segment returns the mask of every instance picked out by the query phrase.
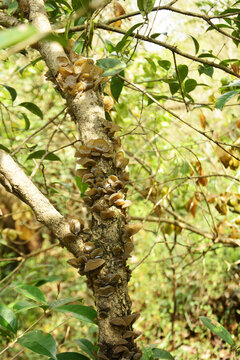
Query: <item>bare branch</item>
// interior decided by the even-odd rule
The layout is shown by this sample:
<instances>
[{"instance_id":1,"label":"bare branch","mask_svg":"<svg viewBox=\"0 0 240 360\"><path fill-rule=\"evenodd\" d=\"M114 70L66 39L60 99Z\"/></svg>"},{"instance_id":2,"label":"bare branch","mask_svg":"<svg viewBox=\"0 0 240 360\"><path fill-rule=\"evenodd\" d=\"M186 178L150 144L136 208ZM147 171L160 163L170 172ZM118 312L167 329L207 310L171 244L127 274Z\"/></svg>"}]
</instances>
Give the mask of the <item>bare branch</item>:
<instances>
[{"instance_id":1,"label":"bare branch","mask_svg":"<svg viewBox=\"0 0 240 360\"><path fill-rule=\"evenodd\" d=\"M19 20L14 17L7 14L2 11L0 11L0 26L2 26L8 28L16 26L22 24Z\"/></svg>"},{"instance_id":2,"label":"bare branch","mask_svg":"<svg viewBox=\"0 0 240 360\"><path fill-rule=\"evenodd\" d=\"M14 161L11 156L4 152L5 151L0 150L0 181L7 191L9 191L31 207L38 221L42 223L48 227L54 234L58 238L62 240L65 235L69 232L69 226L68 222L54 207L49 201L37 188L26 175L23 171Z\"/></svg>"}]
</instances>

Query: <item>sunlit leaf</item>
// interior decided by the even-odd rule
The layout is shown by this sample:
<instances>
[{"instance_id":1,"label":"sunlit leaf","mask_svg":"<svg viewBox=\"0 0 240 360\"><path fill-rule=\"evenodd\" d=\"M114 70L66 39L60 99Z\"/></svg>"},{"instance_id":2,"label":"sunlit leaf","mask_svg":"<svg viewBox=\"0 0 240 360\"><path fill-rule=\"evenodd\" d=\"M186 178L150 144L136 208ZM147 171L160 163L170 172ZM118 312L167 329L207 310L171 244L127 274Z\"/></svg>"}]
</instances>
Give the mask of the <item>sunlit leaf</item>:
<instances>
[{"instance_id":1,"label":"sunlit leaf","mask_svg":"<svg viewBox=\"0 0 240 360\"><path fill-rule=\"evenodd\" d=\"M45 333L43 331L39 330L34 330L36 331L31 331L27 333L20 338L18 339L18 343L27 348L38 354L52 357L55 360L57 360L56 353L56 344L54 339L51 334Z\"/></svg>"},{"instance_id":2,"label":"sunlit leaf","mask_svg":"<svg viewBox=\"0 0 240 360\"><path fill-rule=\"evenodd\" d=\"M39 32L34 26L30 25L20 25L20 26L13 28L12 28L5 30L0 31L0 49L3 49L8 48L26 40L28 40L31 38L35 38L35 36L40 33Z\"/></svg>"},{"instance_id":3,"label":"sunlit leaf","mask_svg":"<svg viewBox=\"0 0 240 360\"><path fill-rule=\"evenodd\" d=\"M115 100L118 101L120 95L124 84L124 80L117 76L115 76L111 78L110 86L111 92L111 93ZM124 71L123 71L118 74L124 77Z\"/></svg>"},{"instance_id":4,"label":"sunlit leaf","mask_svg":"<svg viewBox=\"0 0 240 360\"><path fill-rule=\"evenodd\" d=\"M133 25L126 33L118 44L116 45L115 50L116 52L120 52L122 50L126 43L128 38L133 32L136 29L144 23L138 23L134 25Z\"/></svg>"},{"instance_id":5,"label":"sunlit leaf","mask_svg":"<svg viewBox=\"0 0 240 360\"><path fill-rule=\"evenodd\" d=\"M187 94L188 93L194 90L196 87L198 85L196 80L194 79L187 79L184 83L184 90Z\"/></svg>"},{"instance_id":6,"label":"sunlit leaf","mask_svg":"<svg viewBox=\"0 0 240 360\"><path fill-rule=\"evenodd\" d=\"M82 179L80 177L76 176L75 177L76 184L80 191L82 197L83 196L84 196L85 193L88 187L88 184L83 182L82 183Z\"/></svg>"},{"instance_id":7,"label":"sunlit leaf","mask_svg":"<svg viewBox=\"0 0 240 360\"><path fill-rule=\"evenodd\" d=\"M83 339L79 339L75 340L75 342L81 349L83 351L89 355L91 359L95 359L94 351L95 351L94 345L87 339L81 338Z\"/></svg>"},{"instance_id":8,"label":"sunlit leaf","mask_svg":"<svg viewBox=\"0 0 240 360\"><path fill-rule=\"evenodd\" d=\"M36 115L42 119L43 119L43 114L39 107L35 104L31 102L23 102L17 105L20 106L21 106L27 109L31 112Z\"/></svg>"},{"instance_id":9,"label":"sunlit leaf","mask_svg":"<svg viewBox=\"0 0 240 360\"><path fill-rule=\"evenodd\" d=\"M74 352L63 352L65 353L57 354L57 360L89 360L89 358L81 354ZM49 358L48 360L53 360L53 358Z\"/></svg>"},{"instance_id":10,"label":"sunlit leaf","mask_svg":"<svg viewBox=\"0 0 240 360\"><path fill-rule=\"evenodd\" d=\"M117 74L123 70L126 66L126 64L117 59L113 58L103 58L105 59L100 59L96 61L97 65L101 67L105 70L103 76L113 76Z\"/></svg>"},{"instance_id":11,"label":"sunlit leaf","mask_svg":"<svg viewBox=\"0 0 240 360\"><path fill-rule=\"evenodd\" d=\"M140 11L143 15L147 15L150 11L151 12L154 6L155 2L155 0L137 0L137 4Z\"/></svg>"},{"instance_id":12,"label":"sunlit leaf","mask_svg":"<svg viewBox=\"0 0 240 360\"><path fill-rule=\"evenodd\" d=\"M195 48L195 54L197 54L199 50L200 47L198 42L194 37L190 35L190 36L193 41Z\"/></svg>"},{"instance_id":13,"label":"sunlit leaf","mask_svg":"<svg viewBox=\"0 0 240 360\"><path fill-rule=\"evenodd\" d=\"M41 306L34 303L31 303L27 301L20 301L16 303L15 303L13 307L13 309L17 312L19 312L35 308L39 308L37 307Z\"/></svg>"},{"instance_id":14,"label":"sunlit leaf","mask_svg":"<svg viewBox=\"0 0 240 360\"><path fill-rule=\"evenodd\" d=\"M16 317L13 311L9 308L3 304L0 304L0 325L4 327L6 329L14 333L15 335L17 332L18 326L18 322Z\"/></svg>"},{"instance_id":15,"label":"sunlit leaf","mask_svg":"<svg viewBox=\"0 0 240 360\"><path fill-rule=\"evenodd\" d=\"M28 156L26 160L35 159L41 159L46 152L45 150L39 150L37 151L36 151L32 153ZM61 161L61 159L56 155L52 153L47 154L44 158L44 160L55 161Z\"/></svg>"},{"instance_id":16,"label":"sunlit leaf","mask_svg":"<svg viewBox=\"0 0 240 360\"><path fill-rule=\"evenodd\" d=\"M16 286L15 290L27 297L31 299L40 303L45 304L47 303L44 293L37 287L32 285L21 285L17 287Z\"/></svg>"},{"instance_id":17,"label":"sunlit leaf","mask_svg":"<svg viewBox=\"0 0 240 360\"><path fill-rule=\"evenodd\" d=\"M152 349L152 350L154 357L154 359L161 359L170 360L174 360L174 358L168 351L161 349L156 348Z\"/></svg>"},{"instance_id":18,"label":"sunlit leaf","mask_svg":"<svg viewBox=\"0 0 240 360\"><path fill-rule=\"evenodd\" d=\"M206 65L201 65L198 67L198 71L200 75L203 74L208 75L206 76L212 77L212 76L214 72L214 68L212 66Z\"/></svg>"},{"instance_id":19,"label":"sunlit leaf","mask_svg":"<svg viewBox=\"0 0 240 360\"><path fill-rule=\"evenodd\" d=\"M96 312L93 308L86 306L82 305L78 305L72 304L74 305L63 305L55 307L54 310L57 311L64 313L68 313L72 315L74 317L81 320L86 322L90 322L96 324L97 317L97 313Z\"/></svg>"},{"instance_id":20,"label":"sunlit leaf","mask_svg":"<svg viewBox=\"0 0 240 360\"><path fill-rule=\"evenodd\" d=\"M159 66L163 68L168 71L171 67L171 62L167 60L158 60L158 62Z\"/></svg>"},{"instance_id":21,"label":"sunlit leaf","mask_svg":"<svg viewBox=\"0 0 240 360\"><path fill-rule=\"evenodd\" d=\"M13 102L16 98L17 96L17 93L15 89L9 86L4 84L0 84L1 86L5 87L8 91L12 99Z\"/></svg>"},{"instance_id":22,"label":"sunlit leaf","mask_svg":"<svg viewBox=\"0 0 240 360\"><path fill-rule=\"evenodd\" d=\"M236 90L233 90L226 93L221 96L216 100L216 105L215 103L216 108L222 110L224 105L228 102L231 98L240 93L240 89Z\"/></svg>"},{"instance_id":23,"label":"sunlit leaf","mask_svg":"<svg viewBox=\"0 0 240 360\"><path fill-rule=\"evenodd\" d=\"M187 76L188 74L188 67L186 65L182 64L181 64L177 66L178 73L180 78L180 80L182 83Z\"/></svg>"},{"instance_id":24,"label":"sunlit leaf","mask_svg":"<svg viewBox=\"0 0 240 360\"><path fill-rule=\"evenodd\" d=\"M231 334L219 323L206 317L200 316L199 318L206 327L226 342L232 347L234 346L234 343Z\"/></svg>"}]
</instances>

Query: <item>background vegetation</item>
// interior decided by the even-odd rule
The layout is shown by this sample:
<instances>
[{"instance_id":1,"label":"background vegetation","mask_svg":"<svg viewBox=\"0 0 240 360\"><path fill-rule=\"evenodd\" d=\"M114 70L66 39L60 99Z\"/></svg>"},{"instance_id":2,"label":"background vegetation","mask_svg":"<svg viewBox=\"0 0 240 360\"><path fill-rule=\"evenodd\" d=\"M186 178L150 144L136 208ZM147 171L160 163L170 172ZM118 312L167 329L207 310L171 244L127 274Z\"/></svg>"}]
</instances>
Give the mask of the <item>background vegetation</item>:
<instances>
[{"instance_id":1,"label":"background vegetation","mask_svg":"<svg viewBox=\"0 0 240 360\"><path fill-rule=\"evenodd\" d=\"M75 17L71 15L77 1L49 1L44 2L52 23L58 29L67 29L75 44L75 51L96 59L111 58L121 60L121 70L104 85L104 93L114 97L114 107L108 114L122 129L120 135L124 150L130 161L128 167L131 177L127 198L133 202L128 213L132 219L143 223L143 228L134 238L135 249L129 261L132 275L129 288L134 310L142 313L134 327L142 332L138 342L143 351L143 359L150 359L150 345L169 351L175 359L233 359L236 354L228 344L208 330L200 320L200 316L211 318L219 322L232 334L235 345L239 345L238 332L240 296L239 287L239 226L240 222L239 171L239 148L240 122L238 93L240 92L238 50L240 25L239 2L227 1L178 1L154 3L160 10L150 13L140 7L155 2L137 1L142 14L125 19L115 25L116 33L99 28L75 31L70 28L82 25L88 16ZM3 49L0 76L0 118L1 149L9 152L40 189L63 215L70 217L85 213L82 202L86 188L75 179L75 144L77 140L74 124L65 110L65 103L45 76L46 67L36 50L26 47L14 53L2 44L0 35L0 45ZM20 285L32 285L38 287L45 295L48 303L60 299L72 298L68 302L79 299L87 306L94 306L94 301L82 277L66 263L69 256L66 250L59 247L55 238L48 230L37 223L28 207L9 195L1 187L0 206L2 213L0 242L1 302L17 313L19 327L23 332L37 322L34 328L52 334L58 346L58 352L78 352L94 358L94 351L89 355L89 347L81 339L97 343L97 326L69 313L54 311L44 312L38 302L29 301L38 306L30 309ZM39 359L39 354L23 349L21 344L15 342L4 354L4 359ZM105 22L119 15L110 2L96 17L98 22ZM13 16L19 12L16 1L2 1L3 11ZM126 13L138 10L137 2L121 1ZM3 350L12 337L1 324ZM124 37L120 32L130 30L139 36ZM171 49L149 41L155 39L169 45ZM194 57L180 56L175 49ZM176 7L178 11L160 9L164 7ZM141 36L146 36L148 41L141 40Z\"/></svg>"}]
</instances>

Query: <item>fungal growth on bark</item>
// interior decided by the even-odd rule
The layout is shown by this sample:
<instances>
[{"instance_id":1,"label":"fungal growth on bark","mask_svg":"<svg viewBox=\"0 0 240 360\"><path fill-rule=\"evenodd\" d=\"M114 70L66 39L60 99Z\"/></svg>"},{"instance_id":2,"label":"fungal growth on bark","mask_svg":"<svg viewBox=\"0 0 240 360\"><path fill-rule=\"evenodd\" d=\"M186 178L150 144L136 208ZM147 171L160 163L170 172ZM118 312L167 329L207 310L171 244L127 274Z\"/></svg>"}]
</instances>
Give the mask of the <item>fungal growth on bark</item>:
<instances>
[{"instance_id":1,"label":"fungal growth on bark","mask_svg":"<svg viewBox=\"0 0 240 360\"><path fill-rule=\"evenodd\" d=\"M130 224L127 211L132 202L126 198L129 179L129 173L125 170L129 162L121 148L121 142L117 134L121 130L120 126L104 118L104 111L110 111L114 102L101 97L101 89L103 69L95 65L93 60L77 55L71 49L68 57L57 57L59 66L56 80L70 104L68 94L74 97L75 105L69 104L69 108L73 113L78 100L85 107L87 101L93 102L89 113L96 111L93 117L86 111L84 115L76 117L74 113L74 120L78 126L81 143L78 147L75 155L77 166L76 174L87 184L88 188L83 199L91 218L89 227L85 228L81 220L73 219L70 223L71 234L81 239L82 243L76 257L68 260L68 264L78 269L80 275L87 275L87 285L92 289L95 299L99 323L99 359L141 359L141 353L134 341L138 334L134 332L132 327L139 314L131 313L131 303L128 293L127 285L131 275L127 260L134 248L132 237L142 228L140 223Z\"/></svg>"}]
</instances>

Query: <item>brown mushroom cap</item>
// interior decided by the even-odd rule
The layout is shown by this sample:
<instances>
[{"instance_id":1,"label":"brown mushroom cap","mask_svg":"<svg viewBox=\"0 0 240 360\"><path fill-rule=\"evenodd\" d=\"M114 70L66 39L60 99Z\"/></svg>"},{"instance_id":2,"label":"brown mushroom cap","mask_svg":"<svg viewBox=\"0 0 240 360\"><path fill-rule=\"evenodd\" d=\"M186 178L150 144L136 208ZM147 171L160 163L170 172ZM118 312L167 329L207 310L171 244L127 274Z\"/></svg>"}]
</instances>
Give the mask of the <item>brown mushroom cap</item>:
<instances>
[{"instance_id":1,"label":"brown mushroom cap","mask_svg":"<svg viewBox=\"0 0 240 360\"><path fill-rule=\"evenodd\" d=\"M78 150L77 154L78 152L82 158L83 157L91 155L91 149L85 145L81 145L78 149Z\"/></svg>"},{"instance_id":2,"label":"brown mushroom cap","mask_svg":"<svg viewBox=\"0 0 240 360\"><path fill-rule=\"evenodd\" d=\"M128 339L134 337L134 332L132 331L127 331L123 334L123 338Z\"/></svg>"},{"instance_id":3,"label":"brown mushroom cap","mask_svg":"<svg viewBox=\"0 0 240 360\"><path fill-rule=\"evenodd\" d=\"M81 179L83 176L83 175L91 173L90 172L90 170L88 169L77 169L76 173L78 177L79 176Z\"/></svg>"},{"instance_id":4,"label":"brown mushroom cap","mask_svg":"<svg viewBox=\"0 0 240 360\"><path fill-rule=\"evenodd\" d=\"M139 352L137 353L133 356L133 360L140 360L142 356L142 354L143 353Z\"/></svg>"},{"instance_id":5,"label":"brown mushroom cap","mask_svg":"<svg viewBox=\"0 0 240 360\"><path fill-rule=\"evenodd\" d=\"M118 354L122 352L127 352L128 354L129 350L126 346L120 345L115 347L113 352L114 354Z\"/></svg>"},{"instance_id":6,"label":"brown mushroom cap","mask_svg":"<svg viewBox=\"0 0 240 360\"><path fill-rule=\"evenodd\" d=\"M94 140L93 144L93 148L98 151L103 152L107 152L111 149L110 148L107 142L103 139L99 139L101 138Z\"/></svg>"},{"instance_id":7,"label":"brown mushroom cap","mask_svg":"<svg viewBox=\"0 0 240 360\"><path fill-rule=\"evenodd\" d=\"M122 209L124 209L132 205L132 201L128 200L125 200L125 202L122 206Z\"/></svg>"},{"instance_id":8,"label":"brown mushroom cap","mask_svg":"<svg viewBox=\"0 0 240 360\"><path fill-rule=\"evenodd\" d=\"M127 325L128 326L134 322L139 318L140 314L138 313L133 313L133 314L125 316L123 318Z\"/></svg>"},{"instance_id":9,"label":"brown mushroom cap","mask_svg":"<svg viewBox=\"0 0 240 360\"><path fill-rule=\"evenodd\" d=\"M57 59L59 66L67 66L69 64L69 60L68 60L67 56L59 56L55 59Z\"/></svg>"},{"instance_id":10,"label":"brown mushroom cap","mask_svg":"<svg viewBox=\"0 0 240 360\"><path fill-rule=\"evenodd\" d=\"M84 244L84 248L87 253L88 253L92 252L95 248L95 244L92 242L87 242Z\"/></svg>"},{"instance_id":11,"label":"brown mushroom cap","mask_svg":"<svg viewBox=\"0 0 240 360\"><path fill-rule=\"evenodd\" d=\"M125 339L120 339L114 344L117 345L127 345L128 343L129 342Z\"/></svg>"},{"instance_id":12,"label":"brown mushroom cap","mask_svg":"<svg viewBox=\"0 0 240 360\"><path fill-rule=\"evenodd\" d=\"M115 201L114 200L114 205L119 206L123 206L125 204L125 200L123 199L119 199Z\"/></svg>"},{"instance_id":13,"label":"brown mushroom cap","mask_svg":"<svg viewBox=\"0 0 240 360\"><path fill-rule=\"evenodd\" d=\"M91 206L93 204L93 200L88 196L84 196L83 199L84 203L89 206Z\"/></svg>"},{"instance_id":14,"label":"brown mushroom cap","mask_svg":"<svg viewBox=\"0 0 240 360\"><path fill-rule=\"evenodd\" d=\"M111 195L110 194L109 201L109 205L111 206L116 200L123 199L124 195L122 194L124 193L119 192L115 193Z\"/></svg>"},{"instance_id":15,"label":"brown mushroom cap","mask_svg":"<svg viewBox=\"0 0 240 360\"><path fill-rule=\"evenodd\" d=\"M58 70L60 74L64 77L66 77L73 74L73 68L69 65L67 65L63 67L60 66Z\"/></svg>"},{"instance_id":16,"label":"brown mushroom cap","mask_svg":"<svg viewBox=\"0 0 240 360\"><path fill-rule=\"evenodd\" d=\"M73 267L76 268L80 267L79 266L79 264L76 258L72 258L68 260L67 259L67 263Z\"/></svg>"},{"instance_id":17,"label":"brown mushroom cap","mask_svg":"<svg viewBox=\"0 0 240 360\"><path fill-rule=\"evenodd\" d=\"M115 216L115 212L111 210L107 209L106 210L102 210L100 213L100 217L104 220L111 218L113 218Z\"/></svg>"},{"instance_id":18,"label":"brown mushroom cap","mask_svg":"<svg viewBox=\"0 0 240 360\"><path fill-rule=\"evenodd\" d=\"M73 234L77 235L83 230L84 226L84 224L77 219L71 219L70 222L70 230Z\"/></svg>"},{"instance_id":19,"label":"brown mushroom cap","mask_svg":"<svg viewBox=\"0 0 240 360\"><path fill-rule=\"evenodd\" d=\"M91 167L96 165L96 161L92 160L94 159L86 158L82 158L78 160L77 159L77 163L82 165L86 167Z\"/></svg>"},{"instance_id":20,"label":"brown mushroom cap","mask_svg":"<svg viewBox=\"0 0 240 360\"><path fill-rule=\"evenodd\" d=\"M92 259L88 260L86 264L85 265L84 272L87 272L95 270L102 266L105 262L105 260L103 259L98 258L96 259Z\"/></svg>"},{"instance_id":21,"label":"brown mushroom cap","mask_svg":"<svg viewBox=\"0 0 240 360\"><path fill-rule=\"evenodd\" d=\"M125 227L125 235L129 237L133 236L135 234L142 229L142 224L140 223L136 223L132 224L127 224Z\"/></svg>"},{"instance_id":22,"label":"brown mushroom cap","mask_svg":"<svg viewBox=\"0 0 240 360\"><path fill-rule=\"evenodd\" d=\"M104 255L103 254L103 249L102 248L98 248L94 250L90 253L90 258L94 258L100 256Z\"/></svg>"},{"instance_id":23,"label":"brown mushroom cap","mask_svg":"<svg viewBox=\"0 0 240 360\"><path fill-rule=\"evenodd\" d=\"M125 322L122 318L118 317L116 318L114 318L110 320L111 325L126 327L127 326Z\"/></svg>"},{"instance_id":24,"label":"brown mushroom cap","mask_svg":"<svg viewBox=\"0 0 240 360\"><path fill-rule=\"evenodd\" d=\"M100 287L97 291L98 295L100 296L107 297L111 295L115 290L116 289L112 286L108 285L109 286Z\"/></svg>"}]
</instances>

